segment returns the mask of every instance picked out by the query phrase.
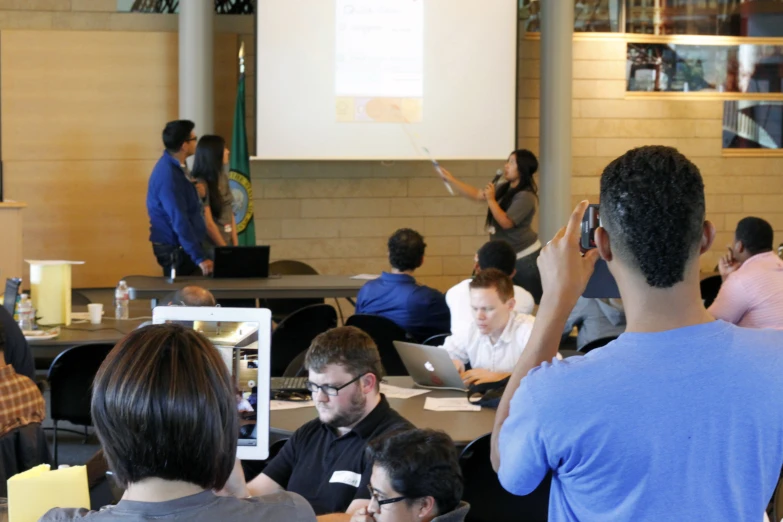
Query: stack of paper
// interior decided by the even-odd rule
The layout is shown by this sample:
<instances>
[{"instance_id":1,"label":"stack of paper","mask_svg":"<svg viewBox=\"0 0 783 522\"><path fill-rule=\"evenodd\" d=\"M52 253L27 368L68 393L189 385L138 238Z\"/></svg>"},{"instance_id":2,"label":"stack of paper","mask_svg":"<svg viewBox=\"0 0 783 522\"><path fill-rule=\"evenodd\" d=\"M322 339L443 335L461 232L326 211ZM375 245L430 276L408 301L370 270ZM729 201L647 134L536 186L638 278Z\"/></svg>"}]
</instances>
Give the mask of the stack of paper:
<instances>
[{"instance_id":1,"label":"stack of paper","mask_svg":"<svg viewBox=\"0 0 783 522\"><path fill-rule=\"evenodd\" d=\"M472 404L465 398L439 398L427 397L425 401L424 408L425 410L438 411L481 411L481 406Z\"/></svg>"},{"instance_id":2,"label":"stack of paper","mask_svg":"<svg viewBox=\"0 0 783 522\"><path fill-rule=\"evenodd\" d=\"M8 489L9 517L10 522L35 522L52 508L60 507L65 508L90 508L90 500L86 466L77 466L50 471L50 465L41 465L11 477L7 482Z\"/></svg>"},{"instance_id":3,"label":"stack of paper","mask_svg":"<svg viewBox=\"0 0 783 522\"><path fill-rule=\"evenodd\" d=\"M404 399L408 399L423 394L429 393L429 390L416 389L412 388L402 388L381 382L380 387L380 392L385 395L387 399L391 398Z\"/></svg>"}]
</instances>

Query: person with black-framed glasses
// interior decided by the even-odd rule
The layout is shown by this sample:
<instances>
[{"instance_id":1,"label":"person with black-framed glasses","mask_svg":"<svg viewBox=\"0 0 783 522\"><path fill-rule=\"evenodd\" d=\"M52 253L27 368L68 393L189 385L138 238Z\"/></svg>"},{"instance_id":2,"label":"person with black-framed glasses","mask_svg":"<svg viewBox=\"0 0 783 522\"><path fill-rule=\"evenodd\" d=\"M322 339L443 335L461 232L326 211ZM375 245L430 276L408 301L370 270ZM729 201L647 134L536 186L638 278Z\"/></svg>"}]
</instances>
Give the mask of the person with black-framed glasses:
<instances>
[{"instance_id":1,"label":"person with black-framed glasses","mask_svg":"<svg viewBox=\"0 0 783 522\"><path fill-rule=\"evenodd\" d=\"M364 453L368 442L385 433L414 427L391 408L379 389L382 368L377 347L370 336L358 328L348 326L335 328L321 334L314 339L306 355L305 366L309 372L307 386L312 394L319 418L309 422L296 431L275 458L271 460L260 475L247 484L252 495L269 494L283 489L298 493L309 501L321 522L349 521L352 514L369 505L371 496L367 488L372 470L371 462Z\"/></svg>"},{"instance_id":2,"label":"person with black-framed glasses","mask_svg":"<svg viewBox=\"0 0 783 522\"><path fill-rule=\"evenodd\" d=\"M351 522L463 522L470 508L468 504L460 501L463 490L463 479L455 446L450 437L443 432L426 429L415 429L389 433L372 441L366 451L367 457L374 463L368 488L371 499L369 505L353 514Z\"/></svg>"}]
</instances>

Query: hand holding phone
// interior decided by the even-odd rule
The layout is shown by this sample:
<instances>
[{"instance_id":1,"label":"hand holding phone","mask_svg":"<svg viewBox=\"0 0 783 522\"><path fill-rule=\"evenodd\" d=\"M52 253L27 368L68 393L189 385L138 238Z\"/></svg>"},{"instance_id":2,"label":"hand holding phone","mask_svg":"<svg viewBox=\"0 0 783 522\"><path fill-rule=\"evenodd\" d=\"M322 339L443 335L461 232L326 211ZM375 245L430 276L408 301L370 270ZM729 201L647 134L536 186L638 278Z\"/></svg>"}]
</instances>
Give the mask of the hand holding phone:
<instances>
[{"instance_id":1,"label":"hand holding phone","mask_svg":"<svg viewBox=\"0 0 783 522\"><path fill-rule=\"evenodd\" d=\"M590 204L584 214L581 224L581 231L580 246L583 252L585 252L596 247L595 242L595 231L600 225L599 204Z\"/></svg>"}]
</instances>

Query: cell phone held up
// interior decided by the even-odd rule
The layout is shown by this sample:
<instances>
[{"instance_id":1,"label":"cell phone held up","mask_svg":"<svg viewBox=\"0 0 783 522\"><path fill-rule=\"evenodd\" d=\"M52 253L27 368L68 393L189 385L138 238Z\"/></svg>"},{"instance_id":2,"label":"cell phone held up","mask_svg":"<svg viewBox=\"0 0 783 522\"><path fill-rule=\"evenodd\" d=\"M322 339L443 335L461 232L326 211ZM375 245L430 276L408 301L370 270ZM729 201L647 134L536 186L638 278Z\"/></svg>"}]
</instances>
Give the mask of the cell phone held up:
<instances>
[{"instance_id":1,"label":"cell phone held up","mask_svg":"<svg viewBox=\"0 0 783 522\"><path fill-rule=\"evenodd\" d=\"M583 252L585 252L596 247L595 242L595 231L600 225L599 204L590 204L583 215L581 226L581 231L580 246Z\"/></svg>"}]
</instances>

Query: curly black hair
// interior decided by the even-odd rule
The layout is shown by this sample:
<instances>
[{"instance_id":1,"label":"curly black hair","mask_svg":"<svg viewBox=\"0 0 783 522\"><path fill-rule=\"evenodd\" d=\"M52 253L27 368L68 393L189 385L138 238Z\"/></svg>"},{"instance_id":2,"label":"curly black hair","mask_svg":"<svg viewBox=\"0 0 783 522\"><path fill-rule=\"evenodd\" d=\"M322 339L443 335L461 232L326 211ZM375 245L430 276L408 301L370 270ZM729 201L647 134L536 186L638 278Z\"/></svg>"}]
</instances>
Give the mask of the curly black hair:
<instances>
[{"instance_id":1,"label":"curly black hair","mask_svg":"<svg viewBox=\"0 0 783 522\"><path fill-rule=\"evenodd\" d=\"M738 222L735 233L735 239L742 242L746 250L752 255L770 251L773 249L773 239L774 233L771 225L763 219L756 217L746 217Z\"/></svg>"},{"instance_id":2,"label":"curly black hair","mask_svg":"<svg viewBox=\"0 0 783 522\"><path fill-rule=\"evenodd\" d=\"M701 241L705 216L704 184L699 169L675 148L662 146L646 146L630 150L607 166L602 175L600 185L600 213L601 223L611 237L613 253L622 259L636 265L650 286L657 288L668 288L683 280L686 267Z\"/></svg>"},{"instance_id":3,"label":"curly black hair","mask_svg":"<svg viewBox=\"0 0 783 522\"><path fill-rule=\"evenodd\" d=\"M423 238L419 233L412 229L405 228L397 230L389 239L388 243L389 261L392 267L402 272L416 269L421 266L426 248Z\"/></svg>"},{"instance_id":4,"label":"curly black hair","mask_svg":"<svg viewBox=\"0 0 783 522\"><path fill-rule=\"evenodd\" d=\"M459 464L457 451L451 438L445 432L428 429L411 429L390 432L371 441L364 452L369 460L386 471L394 490L404 496L409 504L419 498L432 496L436 502L438 516L449 513L458 506L463 493L464 481Z\"/></svg>"}]
</instances>

